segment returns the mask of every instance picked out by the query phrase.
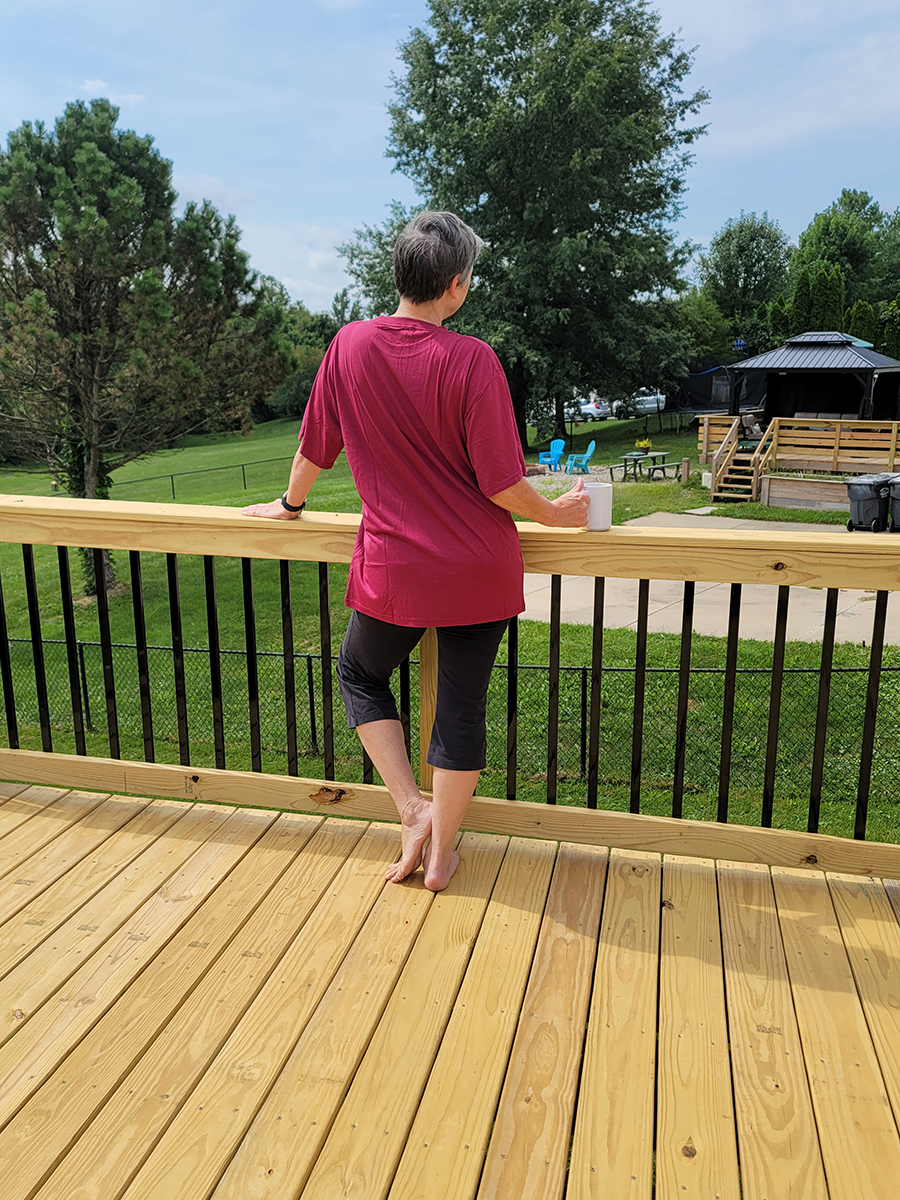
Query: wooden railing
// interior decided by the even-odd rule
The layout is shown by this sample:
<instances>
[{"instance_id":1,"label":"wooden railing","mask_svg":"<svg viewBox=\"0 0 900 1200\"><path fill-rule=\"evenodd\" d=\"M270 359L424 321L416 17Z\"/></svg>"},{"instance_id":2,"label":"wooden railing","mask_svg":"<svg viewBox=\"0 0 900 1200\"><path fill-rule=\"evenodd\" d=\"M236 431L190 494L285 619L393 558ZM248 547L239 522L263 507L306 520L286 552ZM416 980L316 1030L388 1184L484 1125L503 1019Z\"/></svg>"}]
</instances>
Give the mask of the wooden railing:
<instances>
[{"instance_id":1,"label":"wooden railing","mask_svg":"<svg viewBox=\"0 0 900 1200\"><path fill-rule=\"evenodd\" d=\"M731 582L719 774L718 821L728 822L742 584L767 584L777 588L778 604L770 685L761 825L772 826L789 594L792 586L828 589L820 668L808 829L818 831L839 588L863 586L878 593L873 609L867 691L857 717L862 739L854 835L865 838L888 594L900 589L900 562L892 539L854 538L842 532L780 533L619 526L603 533L550 529L527 523L518 526L525 570L553 576L550 622L550 707L547 718L547 805L497 799L473 801L473 826L487 831L514 832L625 846L656 839L657 846L689 853L691 830L704 823L681 820L692 679L691 642L695 583ZM253 520L227 508L0 496L0 541L23 544L28 608L36 656L41 640L40 599L29 562L31 545L102 547L107 550L203 556L210 565L218 556L239 557L249 565L253 559L316 561L327 578L327 564L351 560L360 518L352 515L312 513L291 524ZM312 811L337 805L349 815L389 817L394 814L386 790L371 783L358 784L192 766L186 736L181 765L53 752L46 694L40 699L42 665L35 659L44 750L17 749L15 702L2 605L21 602L0 580L0 669L9 747L0 749L0 778L128 793L171 796ZM600 788L604 586L605 578L639 580L632 734L631 815L596 813ZM671 817L640 816L649 600L649 579L684 581L681 655L672 723L675 749ZM554 809L559 728L559 649L561 576L594 577L594 621L589 695L590 749L583 808ZM874 869L878 846L828 859L821 840L811 844L803 834L735 826L704 833L706 853L743 860L798 863L800 851L848 869ZM429 786L430 769L423 759L433 718L436 671L434 644L427 637L420 648L421 785ZM515 647L510 637L508 752L515 773ZM106 656L103 675L115 709L112 657ZM110 632L100 604L101 640L108 649ZM151 703L145 674L138 671L141 693ZM67 624L71 609L71 588L63 611ZM330 678L330 651L321 661ZM288 602L285 635L291 624Z\"/></svg>"},{"instance_id":2,"label":"wooden railing","mask_svg":"<svg viewBox=\"0 0 900 1200\"><path fill-rule=\"evenodd\" d=\"M721 483L733 462L739 444L741 429L740 418L734 418L725 435L713 454L711 462L712 473L711 486L711 495L715 497Z\"/></svg>"},{"instance_id":3,"label":"wooden railing","mask_svg":"<svg viewBox=\"0 0 900 1200\"><path fill-rule=\"evenodd\" d=\"M751 501L758 501L760 494L760 482L777 452L779 425L777 419L769 424L753 455L752 466Z\"/></svg>"},{"instance_id":4,"label":"wooden railing","mask_svg":"<svg viewBox=\"0 0 900 1200\"><path fill-rule=\"evenodd\" d=\"M775 418L770 425L771 441L765 464L760 463L761 469L854 474L896 470L898 463L898 433L900 422L892 421L828 420L821 418Z\"/></svg>"},{"instance_id":5,"label":"wooden railing","mask_svg":"<svg viewBox=\"0 0 900 1200\"><path fill-rule=\"evenodd\" d=\"M735 416L727 414L706 414L699 417L698 438L698 458L701 465L709 464L715 452L728 435L735 421Z\"/></svg>"}]
</instances>

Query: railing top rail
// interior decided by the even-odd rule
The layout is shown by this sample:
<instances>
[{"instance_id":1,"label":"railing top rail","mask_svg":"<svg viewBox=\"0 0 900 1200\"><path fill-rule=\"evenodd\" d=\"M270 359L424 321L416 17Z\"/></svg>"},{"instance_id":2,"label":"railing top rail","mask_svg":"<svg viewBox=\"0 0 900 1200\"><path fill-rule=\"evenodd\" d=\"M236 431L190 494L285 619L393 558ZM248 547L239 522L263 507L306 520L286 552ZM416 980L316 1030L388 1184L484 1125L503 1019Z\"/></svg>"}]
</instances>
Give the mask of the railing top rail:
<instances>
[{"instance_id":1,"label":"railing top rail","mask_svg":"<svg viewBox=\"0 0 900 1200\"><path fill-rule=\"evenodd\" d=\"M535 573L824 587L900 590L900 544L888 535L851 535L844 531L811 527L809 531L732 530L621 526L602 533L550 528L523 522L518 527L526 571ZM357 514L310 513L291 523L246 518L237 509L209 506L6 496L0 495L0 541L53 546L98 546L106 549L306 561L350 562L361 518Z\"/></svg>"}]
</instances>

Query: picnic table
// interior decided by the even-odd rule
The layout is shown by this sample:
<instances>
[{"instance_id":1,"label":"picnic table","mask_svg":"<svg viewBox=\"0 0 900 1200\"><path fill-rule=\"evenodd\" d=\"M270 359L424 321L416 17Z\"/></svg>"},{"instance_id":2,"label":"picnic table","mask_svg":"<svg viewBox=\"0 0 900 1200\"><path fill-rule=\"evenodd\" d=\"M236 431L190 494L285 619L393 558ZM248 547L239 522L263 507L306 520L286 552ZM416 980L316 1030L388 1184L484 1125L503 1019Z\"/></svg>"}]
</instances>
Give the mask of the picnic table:
<instances>
[{"instance_id":1,"label":"picnic table","mask_svg":"<svg viewBox=\"0 0 900 1200\"><path fill-rule=\"evenodd\" d=\"M612 478L612 473L616 466L621 466L623 474L622 477L623 482L627 479L630 473L636 483L638 479L638 472L643 473L641 464L646 461L652 461L651 455L642 451L633 451L621 456L619 464L615 464L611 469L610 473Z\"/></svg>"}]
</instances>

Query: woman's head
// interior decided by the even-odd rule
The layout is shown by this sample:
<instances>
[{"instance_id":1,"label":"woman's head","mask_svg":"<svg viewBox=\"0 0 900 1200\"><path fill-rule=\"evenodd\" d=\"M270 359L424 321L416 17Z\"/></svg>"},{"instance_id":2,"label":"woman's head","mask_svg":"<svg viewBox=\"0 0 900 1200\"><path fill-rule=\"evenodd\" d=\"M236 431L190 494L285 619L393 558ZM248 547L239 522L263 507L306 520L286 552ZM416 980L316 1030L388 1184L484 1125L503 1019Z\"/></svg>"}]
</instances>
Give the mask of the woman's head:
<instances>
[{"instance_id":1,"label":"woman's head","mask_svg":"<svg viewBox=\"0 0 900 1200\"><path fill-rule=\"evenodd\" d=\"M401 297L414 304L420 305L441 298L455 277L461 277L461 283L468 283L476 259L483 245L482 240L459 218L450 212L424 211L412 219L401 232L393 250L393 264L395 284Z\"/></svg>"}]
</instances>

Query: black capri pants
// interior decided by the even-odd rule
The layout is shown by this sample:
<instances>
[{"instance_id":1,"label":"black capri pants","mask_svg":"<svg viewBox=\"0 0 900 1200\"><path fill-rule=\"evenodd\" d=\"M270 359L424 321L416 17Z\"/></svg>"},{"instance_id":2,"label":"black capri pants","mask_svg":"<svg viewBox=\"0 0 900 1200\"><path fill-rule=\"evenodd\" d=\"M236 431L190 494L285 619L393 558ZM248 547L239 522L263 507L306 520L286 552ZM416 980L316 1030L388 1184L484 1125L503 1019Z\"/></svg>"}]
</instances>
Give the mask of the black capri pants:
<instances>
[{"instance_id":1,"label":"black capri pants","mask_svg":"<svg viewBox=\"0 0 900 1200\"><path fill-rule=\"evenodd\" d=\"M432 766L452 770L476 770L486 766L486 703L489 680L499 644L509 622L505 620L480 624L437 627L438 671L435 719L427 759ZM354 610L340 651L337 674L350 728L376 720L400 720L390 685L391 674L419 643L427 627L396 626L360 613Z\"/></svg>"}]
</instances>

